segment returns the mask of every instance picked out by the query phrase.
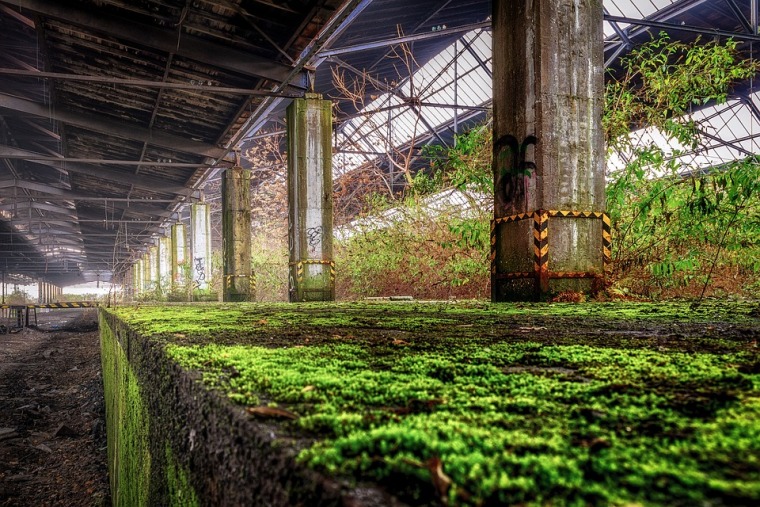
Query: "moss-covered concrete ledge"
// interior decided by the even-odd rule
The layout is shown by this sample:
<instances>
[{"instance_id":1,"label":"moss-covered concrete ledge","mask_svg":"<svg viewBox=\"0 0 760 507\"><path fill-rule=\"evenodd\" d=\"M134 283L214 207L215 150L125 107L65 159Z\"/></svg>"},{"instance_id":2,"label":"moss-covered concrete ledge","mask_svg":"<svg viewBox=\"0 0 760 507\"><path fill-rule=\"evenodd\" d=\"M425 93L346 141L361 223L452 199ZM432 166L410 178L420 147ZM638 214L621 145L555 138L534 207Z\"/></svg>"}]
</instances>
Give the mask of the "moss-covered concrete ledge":
<instances>
[{"instance_id":1,"label":"moss-covered concrete ledge","mask_svg":"<svg viewBox=\"0 0 760 507\"><path fill-rule=\"evenodd\" d=\"M144 506L189 506L202 505L237 506L386 505L395 503L388 496L371 487L349 486L321 475L295 462L297 441L278 438L278 425L252 418L241 406L230 403L225 397L203 385L197 372L184 370L165 351L165 342L137 332L119 317L119 310L105 310L100 313L101 341L107 420L109 472L114 505L127 507Z\"/></svg>"},{"instance_id":2,"label":"moss-covered concrete ledge","mask_svg":"<svg viewBox=\"0 0 760 507\"><path fill-rule=\"evenodd\" d=\"M441 505L752 505L760 503L760 363L757 346L760 335L760 307L757 302L710 302L695 310L686 303L500 304L306 304L302 305L210 304L118 307L101 311L112 489L118 505Z\"/></svg>"}]
</instances>

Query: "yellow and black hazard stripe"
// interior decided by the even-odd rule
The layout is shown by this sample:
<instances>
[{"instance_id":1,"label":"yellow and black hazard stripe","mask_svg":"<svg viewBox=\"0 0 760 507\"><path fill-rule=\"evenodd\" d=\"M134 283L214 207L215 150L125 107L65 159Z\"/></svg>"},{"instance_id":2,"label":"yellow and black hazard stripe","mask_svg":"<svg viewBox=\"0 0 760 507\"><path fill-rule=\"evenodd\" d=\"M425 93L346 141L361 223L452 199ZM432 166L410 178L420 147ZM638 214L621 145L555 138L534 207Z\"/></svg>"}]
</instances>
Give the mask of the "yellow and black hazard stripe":
<instances>
[{"instance_id":1,"label":"yellow and black hazard stripe","mask_svg":"<svg viewBox=\"0 0 760 507\"><path fill-rule=\"evenodd\" d=\"M492 222L496 224L507 223L519 221L527 219L532 218L535 212L524 212L526 213L521 213L503 217L495 218Z\"/></svg>"},{"instance_id":2,"label":"yellow and black hazard stripe","mask_svg":"<svg viewBox=\"0 0 760 507\"><path fill-rule=\"evenodd\" d=\"M534 267L540 291L544 292L548 291L549 267L548 218L548 213L543 210L538 210L533 214L534 222Z\"/></svg>"},{"instance_id":3,"label":"yellow and black hazard stripe","mask_svg":"<svg viewBox=\"0 0 760 507\"><path fill-rule=\"evenodd\" d=\"M611 222L609 216L604 212L602 219L602 236L603 258L604 271L607 271L611 266L611 248L612 244L611 231Z\"/></svg>"},{"instance_id":4,"label":"yellow and black hazard stripe","mask_svg":"<svg viewBox=\"0 0 760 507\"><path fill-rule=\"evenodd\" d=\"M504 273L494 274L493 278L497 280L512 280L532 278L536 277L536 272L511 272L509 273Z\"/></svg>"},{"instance_id":5,"label":"yellow and black hazard stripe","mask_svg":"<svg viewBox=\"0 0 760 507\"><path fill-rule=\"evenodd\" d=\"M583 211L561 210L549 210L548 213L549 217L559 217L582 218L590 218L601 219L605 216L605 212L591 211Z\"/></svg>"},{"instance_id":6,"label":"yellow and black hazard stripe","mask_svg":"<svg viewBox=\"0 0 760 507\"><path fill-rule=\"evenodd\" d=\"M63 302L59 303L34 304L24 305L6 305L0 306L1 309L14 308L43 309L68 308L91 308L100 306L97 302Z\"/></svg>"},{"instance_id":7,"label":"yellow and black hazard stripe","mask_svg":"<svg viewBox=\"0 0 760 507\"><path fill-rule=\"evenodd\" d=\"M255 274L248 275L244 274L227 274L229 275L224 275L225 283L227 287L232 286L234 279L239 278L248 278L249 285L249 289L252 293L256 289L256 285Z\"/></svg>"},{"instance_id":8,"label":"yellow and black hazard stripe","mask_svg":"<svg viewBox=\"0 0 760 507\"><path fill-rule=\"evenodd\" d=\"M582 218L601 219L602 226L603 270L607 272L611 262L611 225L609 216L605 212L595 211L553 210L538 210L532 212L516 214L495 219L491 221L490 232L491 249L490 254L492 280L506 280L530 278L536 278L537 290L544 292L548 291L550 278L597 278L604 275L592 272L550 272L549 267L549 253L548 228L549 218ZM515 222L533 217L534 225L534 272L497 273L496 262L497 225L505 223Z\"/></svg>"},{"instance_id":9,"label":"yellow and black hazard stripe","mask_svg":"<svg viewBox=\"0 0 760 507\"><path fill-rule=\"evenodd\" d=\"M288 263L290 267L295 267L296 273L296 280L299 284L303 281L304 275L304 265L324 265L329 266L329 272L331 281L335 281L336 273L335 262L331 260L306 259L300 261Z\"/></svg>"},{"instance_id":10,"label":"yellow and black hazard stripe","mask_svg":"<svg viewBox=\"0 0 760 507\"><path fill-rule=\"evenodd\" d=\"M62 302L60 303L54 303L38 305L37 308L89 308L98 306L98 302Z\"/></svg>"},{"instance_id":11,"label":"yellow and black hazard stripe","mask_svg":"<svg viewBox=\"0 0 760 507\"><path fill-rule=\"evenodd\" d=\"M552 272L549 274L549 278L556 279L578 279L593 278L597 278L601 275L593 272Z\"/></svg>"},{"instance_id":12,"label":"yellow and black hazard stripe","mask_svg":"<svg viewBox=\"0 0 760 507\"><path fill-rule=\"evenodd\" d=\"M496 235L496 221L491 219L490 226L490 254L489 258L490 260L490 266L491 274L496 274L496 262L495 264L496 256L496 244L497 240Z\"/></svg>"}]
</instances>

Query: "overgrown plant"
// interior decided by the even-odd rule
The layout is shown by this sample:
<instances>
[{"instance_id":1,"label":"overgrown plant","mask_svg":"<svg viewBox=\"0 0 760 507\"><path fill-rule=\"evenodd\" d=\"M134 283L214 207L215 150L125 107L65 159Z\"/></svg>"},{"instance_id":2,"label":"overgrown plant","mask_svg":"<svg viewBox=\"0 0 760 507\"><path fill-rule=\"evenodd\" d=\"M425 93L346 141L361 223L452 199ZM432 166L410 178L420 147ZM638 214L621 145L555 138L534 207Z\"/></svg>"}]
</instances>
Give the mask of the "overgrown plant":
<instances>
[{"instance_id":1,"label":"overgrown plant","mask_svg":"<svg viewBox=\"0 0 760 507\"><path fill-rule=\"evenodd\" d=\"M607 207L614 225L614 259L617 277L622 284L650 296L669 294L668 290L692 287L692 295L702 294L717 270L727 275L757 278L760 268L760 221L760 164L755 156L711 168L700 168L695 161L698 151L707 148L707 121L692 114L693 108L711 103L718 105L725 103L733 85L754 75L758 68L756 61L742 59L735 41L684 44L663 35L633 51L623 60L620 74L609 78L605 95L606 107L603 121L608 150L626 162L623 168L608 174ZM665 141L655 142L660 135Z\"/></svg>"},{"instance_id":2,"label":"overgrown plant","mask_svg":"<svg viewBox=\"0 0 760 507\"><path fill-rule=\"evenodd\" d=\"M692 112L698 108L726 103L733 85L752 76L759 69L756 62L743 58L735 41L686 43L674 41L664 34L632 51L607 81L603 125L609 155L625 161L620 168L608 173L607 208L613 222L613 292L665 297L672 295L700 296L708 286L715 293L736 293L749 296L758 290L760 274L760 162L755 156L706 169L695 162L709 140L707 123ZM490 124L486 124L456 138L455 146L431 148L424 153L433 161L430 171L416 175L406 201L416 203L447 188L455 188L471 201L472 214L429 218L446 228L423 228L413 219L408 223L396 222L391 230L372 233L376 237L355 239L347 247L374 254L353 260L357 272L372 272L371 261L391 272L397 267L396 256L411 255L430 258L432 249L444 247L452 258L482 259L483 266L487 267L488 235L492 189ZM365 276L358 285L372 291L372 277ZM441 263L431 268L437 274L448 274ZM405 208L397 207L396 215L414 214ZM487 287L487 272L477 282ZM409 235L418 238L405 250Z\"/></svg>"}]
</instances>

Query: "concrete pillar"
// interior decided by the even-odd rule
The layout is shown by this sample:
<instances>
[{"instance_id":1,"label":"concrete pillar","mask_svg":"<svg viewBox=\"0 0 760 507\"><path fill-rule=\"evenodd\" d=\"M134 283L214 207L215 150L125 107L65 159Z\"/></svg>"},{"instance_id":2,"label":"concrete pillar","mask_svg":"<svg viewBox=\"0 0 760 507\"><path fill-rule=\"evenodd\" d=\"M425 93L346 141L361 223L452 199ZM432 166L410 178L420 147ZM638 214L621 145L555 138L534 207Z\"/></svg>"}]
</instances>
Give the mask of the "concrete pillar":
<instances>
[{"instance_id":1,"label":"concrete pillar","mask_svg":"<svg viewBox=\"0 0 760 507\"><path fill-rule=\"evenodd\" d=\"M194 289L205 291L210 289L211 273L211 243L210 220L210 208L208 204L201 203L191 205L191 231L192 273Z\"/></svg>"},{"instance_id":2,"label":"concrete pillar","mask_svg":"<svg viewBox=\"0 0 760 507\"><path fill-rule=\"evenodd\" d=\"M222 231L223 247L223 301L253 301L255 294L255 284L253 278L251 262L251 222L250 199L250 171L237 165L226 170L222 182Z\"/></svg>"},{"instance_id":3,"label":"concrete pillar","mask_svg":"<svg viewBox=\"0 0 760 507\"><path fill-rule=\"evenodd\" d=\"M332 246L333 233L332 178L332 137L331 101L322 99L320 94L307 93L305 99L295 99L287 109L288 149L289 252L289 289L290 301L330 301L335 300L333 251Z\"/></svg>"},{"instance_id":4,"label":"concrete pillar","mask_svg":"<svg viewBox=\"0 0 760 507\"><path fill-rule=\"evenodd\" d=\"M154 245L149 247L146 253L146 261L147 265L146 270L146 283L148 290L154 294L159 293L158 280L158 264L159 260L158 255L158 247Z\"/></svg>"},{"instance_id":5,"label":"concrete pillar","mask_svg":"<svg viewBox=\"0 0 760 507\"><path fill-rule=\"evenodd\" d=\"M596 281L603 279L609 221L604 213L604 149L601 122L603 102L603 8L601 0L493 0L494 160L495 202L491 238L492 301L545 299L561 291L591 291Z\"/></svg>"},{"instance_id":6,"label":"concrete pillar","mask_svg":"<svg viewBox=\"0 0 760 507\"><path fill-rule=\"evenodd\" d=\"M159 238L158 247L158 284L160 293L164 295L168 293L171 289L171 279L172 275L171 266L171 238L168 236L163 236Z\"/></svg>"},{"instance_id":7,"label":"concrete pillar","mask_svg":"<svg viewBox=\"0 0 760 507\"><path fill-rule=\"evenodd\" d=\"M132 299L135 300L140 296L141 292L141 285L143 276L141 270L141 265L142 261L140 259L132 265Z\"/></svg>"},{"instance_id":8,"label":"concrete pillar","mask_svg":"<svg viewBox=\"0 0 760 507\"><path fill-rule=\"evenodd\" d=\"M185 228L184 224L178 223L171 226L171 257L172 291L178 291L184 289L186 281L185 271L187 258L186 251L187 246L186 243Z\"/></svg>"}]
</instances>

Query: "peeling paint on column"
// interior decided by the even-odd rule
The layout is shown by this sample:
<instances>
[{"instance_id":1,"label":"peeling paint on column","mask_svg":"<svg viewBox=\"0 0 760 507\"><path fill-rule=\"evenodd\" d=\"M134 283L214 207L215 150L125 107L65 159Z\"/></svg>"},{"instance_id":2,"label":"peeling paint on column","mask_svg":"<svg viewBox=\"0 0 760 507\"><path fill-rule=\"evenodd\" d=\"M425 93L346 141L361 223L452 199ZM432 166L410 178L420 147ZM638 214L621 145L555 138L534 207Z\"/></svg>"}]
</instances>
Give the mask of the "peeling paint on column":
<instances>
[{"instance_id":1,"label":"peeling paint on column","mask_svg":"<svg viewBox=\"0 0 760 507\"><path fill-rule=\"evenodd\" d=\"M295 99L287 110L288 146L289 255L290 264L289 275L289 292L291 301L332 301L335 297L334 283L335 269L332 256L333 226L332 185L332 135L331 101L322 99L320 94L307 93L305 99Z\"/></svg>"}]
</instances>

